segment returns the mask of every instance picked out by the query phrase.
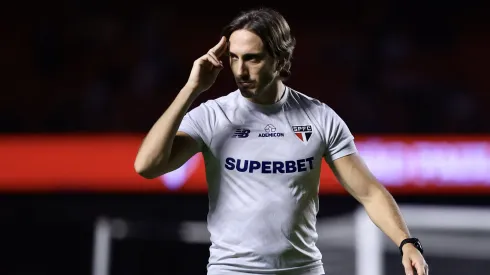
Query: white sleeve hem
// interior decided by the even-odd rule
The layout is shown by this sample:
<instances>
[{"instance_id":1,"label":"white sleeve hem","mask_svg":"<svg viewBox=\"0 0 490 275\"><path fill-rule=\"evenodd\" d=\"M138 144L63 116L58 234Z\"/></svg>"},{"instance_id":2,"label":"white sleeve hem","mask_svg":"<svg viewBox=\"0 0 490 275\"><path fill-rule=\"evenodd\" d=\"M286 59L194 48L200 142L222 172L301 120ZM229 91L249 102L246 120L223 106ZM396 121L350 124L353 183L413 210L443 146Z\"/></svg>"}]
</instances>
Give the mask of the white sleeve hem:
<instances>
[{"instance_id":1,"label":"white sleeve hem","mask_svg":"<svg viewBox=\"0 0 490 275\"><path fill-rule=\"evenodd\" d=\"M345 145L339 147L343 149L341 149L337 152L330 156L327 160L330 162L332 162L342 157L350 155L358 152L358 151L353 140L349 140L345 142Z\"/></svg>"}]
</instances>

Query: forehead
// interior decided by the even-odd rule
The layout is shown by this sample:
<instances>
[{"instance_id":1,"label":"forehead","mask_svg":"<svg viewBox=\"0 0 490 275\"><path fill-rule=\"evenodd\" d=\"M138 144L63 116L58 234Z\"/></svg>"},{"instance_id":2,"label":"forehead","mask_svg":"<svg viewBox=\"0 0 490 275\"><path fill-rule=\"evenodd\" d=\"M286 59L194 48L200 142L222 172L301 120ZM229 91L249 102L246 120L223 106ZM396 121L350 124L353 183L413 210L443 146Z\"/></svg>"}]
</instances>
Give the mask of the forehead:
<instances>
[{"instance_id":1,"label":"forehead","mask_svg":"<svg viewBox=\"0 0 490 275\"><path fill-rule=\"evenodd\" d=\"M241 29L233 32L230 36L229 41L229 51L235 54L258 53L263 51L264 45L260 37L254 33L245 29Z\"/></svg>"}]
</instances>

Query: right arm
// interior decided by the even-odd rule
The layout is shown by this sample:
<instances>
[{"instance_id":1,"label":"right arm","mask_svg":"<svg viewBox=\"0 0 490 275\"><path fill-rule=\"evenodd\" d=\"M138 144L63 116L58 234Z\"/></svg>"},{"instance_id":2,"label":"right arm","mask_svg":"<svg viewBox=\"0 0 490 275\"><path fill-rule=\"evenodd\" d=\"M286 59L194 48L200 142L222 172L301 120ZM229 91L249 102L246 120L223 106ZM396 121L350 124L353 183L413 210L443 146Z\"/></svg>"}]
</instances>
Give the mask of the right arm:
<instances>
[{"instance_id":1,"label":"right arm","mask_svg":"<svg viewBox=\"0 0 490 275\"><path fill-rule=\"evenodd\" d=\"M197 96L211 87L223 67L222 63L219 59L227 49L227 42L225 37L222 37L219 43L204 55L196 60L193 66L187 83L178 94L170 106L152 127L143 141L137 154L134 164L134 168L139 175L147 179L155 178L178 168L182 165L200 150L200 144L192 137L188 134L178 131L184 117Z\"/></svg>"},{"instance_id":2,"label":"right arm","mask_svg":"<svg viewBox=\"0 0 490 275\"><path fill-rule=\"evenodd\" d=\"M191 157L199 151L199 144L191 137L187 134L178 130L183 118L196 98L198 93L191 87L185 86L178 94L172 103L152 127L144 139L137 154L134 164L136 172L143 177L149 179L154 178L178 168L186 162Z\"/></svg>"}]
</instances>

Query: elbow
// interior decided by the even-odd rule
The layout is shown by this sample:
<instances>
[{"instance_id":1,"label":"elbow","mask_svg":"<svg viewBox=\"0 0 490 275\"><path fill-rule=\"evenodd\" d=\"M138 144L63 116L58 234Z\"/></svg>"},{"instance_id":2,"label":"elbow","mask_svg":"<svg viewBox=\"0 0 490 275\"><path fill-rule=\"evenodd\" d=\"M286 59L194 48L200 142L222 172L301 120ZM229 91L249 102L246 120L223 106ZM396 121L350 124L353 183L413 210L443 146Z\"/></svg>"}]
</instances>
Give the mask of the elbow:
<instances>
[{"instance_id":1,"label":"elbow","mask_svg":"<svg viewBox=\"0 0 490 275\"><path fill-rule=\"evenodd\" d=\"M153 165L149 164L145 161L137 158L134 163L134 169L137 174L146 179L152 179L156 178L160 176L160 174L156 173Z\"/></svg>"}]
</instances>

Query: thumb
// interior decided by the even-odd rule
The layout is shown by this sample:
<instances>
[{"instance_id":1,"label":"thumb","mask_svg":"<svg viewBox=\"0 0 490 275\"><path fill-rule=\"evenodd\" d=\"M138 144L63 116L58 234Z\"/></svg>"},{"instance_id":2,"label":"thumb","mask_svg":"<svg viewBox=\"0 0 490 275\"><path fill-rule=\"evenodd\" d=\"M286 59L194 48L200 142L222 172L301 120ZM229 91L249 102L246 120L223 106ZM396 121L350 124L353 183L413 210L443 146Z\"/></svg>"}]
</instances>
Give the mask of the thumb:
<instances>
[{"instance_id":1,"label":"thumb","mask_svg":"<svg viewBox=\"0 0 490 275\"><path fill-rule=\"evenodd\" d=\"M411 263L411 260L407 257L403 257L402 263L404 267L405 271L405 274L408 275L414 275L413 270Z\"/></svg>"}]
</instances>

